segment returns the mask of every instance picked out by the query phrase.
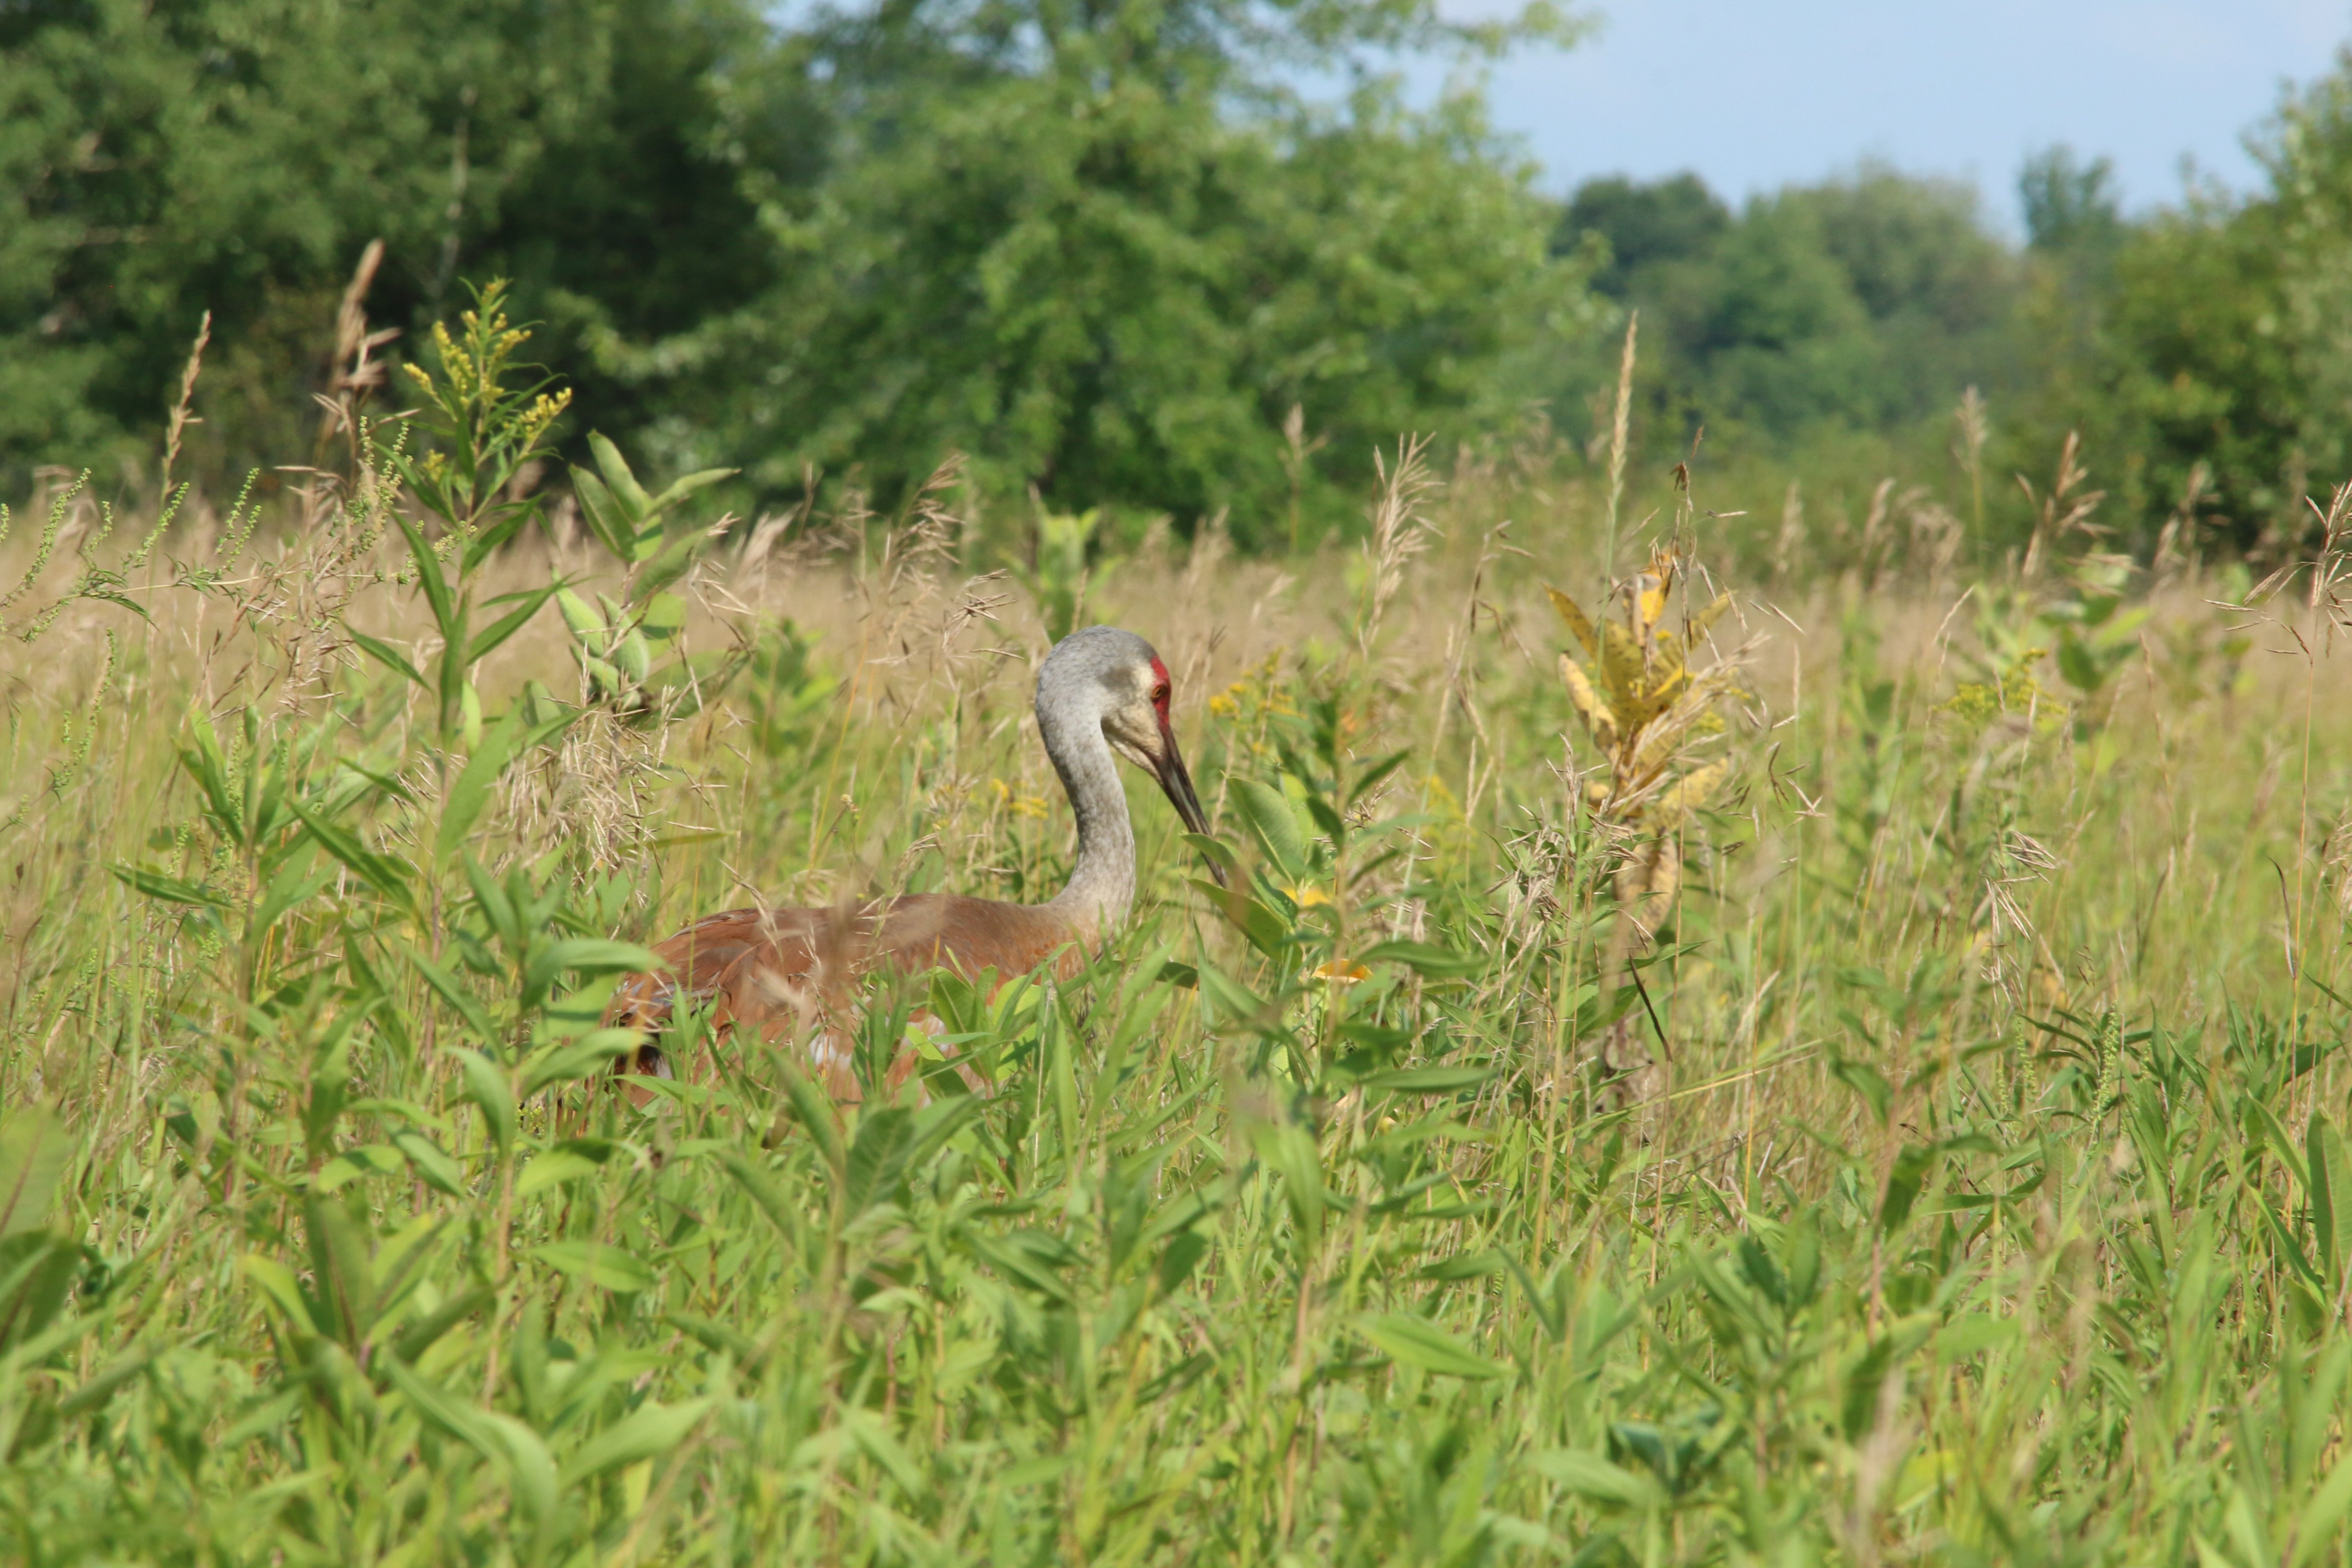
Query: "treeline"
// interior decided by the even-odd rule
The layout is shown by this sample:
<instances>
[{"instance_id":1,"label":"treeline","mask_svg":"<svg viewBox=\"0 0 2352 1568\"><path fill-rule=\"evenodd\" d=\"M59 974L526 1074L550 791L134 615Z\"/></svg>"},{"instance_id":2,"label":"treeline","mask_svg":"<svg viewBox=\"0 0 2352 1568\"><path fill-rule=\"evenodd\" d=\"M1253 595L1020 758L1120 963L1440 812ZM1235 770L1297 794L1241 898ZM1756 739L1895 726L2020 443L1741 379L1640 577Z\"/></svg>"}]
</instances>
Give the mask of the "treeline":
<instances>
[{"instance_id":1,"label":"treeline","mask_svg":"<svg viewBox=\"0 0 2352 1568\"><path fill-rule=\"evenodd\" d=\"M2271 189L2245 201L2202 194L2143 221L2118 214L2105 168L2053 153L2026 171L2030 242L2004 239L1966 188L1876 170L1730 208L1694 180L1590 183L1562 205L1466 92L1413 109L1380 73L1402 52L1486 55L1573 31L1540 2L1500 26L1457 26L1431 0L901 0L779 22L751 0L9 0L0 10L0 486L18 495L39 464L114 465L125 490L153 485L154 437L203 313L214 321L188 462L224 475L320 448L320 395L352 378L355 346L331 330L363 252L383 243L361 304L390 363L489 278L510 279L537 356L577 391L569 438L602 428L650 469L740 467L746 507L853 482L887 506L957 448L983 497L1191 521L1220 511L1244 543L1267 544L1351 520L1374 447L1408 429L1465 441L1547 421L1580 444L1612 394L1627 314L1643 320L1637 437L1654 455L1705 437L1714 453L1861 468L1940 461L1961 389L1976 385L1995 409L1996 463L2045 470L2067 428L2081 428L2116 518L2145 541L2184 500L2243 545L2296 528L2301 494L2344 471L2352 127L2346 68L2288 101L2267 133Z\"/></svg>"},{"instance_id":2,"label":"treeline","mask_svg":"<svg viewBox=\"0 0 2352 1568\"><path fill-rule=\"evenodd\" d=\"M2259 138L2269 188L2246 198L2193 188L2180 204L2136 220L2121 213L2110 164L2056 148L2029 161L2018 177L2026 242L2013 246L1987 221L1974 188L1866 167L1853 177L1758 199L1736 214L1696 179L1590 181L1568 203L1554 249L1585 258L1594 288L1624 314L1638 310L1644 356L1636 385L1651 443L1677 439L1770 457L1793 470L1871 480L1888 470L1927 476L1956 453L1959 400L1973 387L1992 411L1982 469L2049 478L2071 433L2107 498L2099 516L2122 544L2146 554L2168 525L2231 548L2278 553L2316 524L2308 503L2352 476L2352 65L2340 58L2334 73L2289 98ZM2028 525L2032 500L2004 482L1991 495L1995 526L2012 536ZM1604 386L1615 343L1587 344L1580 378Z\"/></svg>"}]
</instances>

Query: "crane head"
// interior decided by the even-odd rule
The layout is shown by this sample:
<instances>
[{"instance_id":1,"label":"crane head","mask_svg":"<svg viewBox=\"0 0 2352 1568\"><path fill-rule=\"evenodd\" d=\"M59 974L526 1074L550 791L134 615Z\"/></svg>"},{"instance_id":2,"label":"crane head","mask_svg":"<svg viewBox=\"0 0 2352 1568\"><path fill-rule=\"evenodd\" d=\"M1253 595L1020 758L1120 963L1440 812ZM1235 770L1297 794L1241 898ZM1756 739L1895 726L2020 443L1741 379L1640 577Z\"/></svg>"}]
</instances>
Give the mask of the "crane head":
<instances>
[{"instance_id":1,"label":"crane head","mask_svg":"<svg viewBox=\"0 0 2352 1568\"><path fill-rule=\"evenodd\" d=\"M1118 752L1155 778L1189 832L1207 837L1209 827L1173 730L1171 715L1171 681L1165 665L1150 645L1127 634L1116 634L1132 647L1132 658L1122 659L1105 673L1103 683L1108 694L1102 722L1105 737ZM1223 869L1213 859L1208 868L1220 887L1227 884Z\"/></svg>"}]
</instances>

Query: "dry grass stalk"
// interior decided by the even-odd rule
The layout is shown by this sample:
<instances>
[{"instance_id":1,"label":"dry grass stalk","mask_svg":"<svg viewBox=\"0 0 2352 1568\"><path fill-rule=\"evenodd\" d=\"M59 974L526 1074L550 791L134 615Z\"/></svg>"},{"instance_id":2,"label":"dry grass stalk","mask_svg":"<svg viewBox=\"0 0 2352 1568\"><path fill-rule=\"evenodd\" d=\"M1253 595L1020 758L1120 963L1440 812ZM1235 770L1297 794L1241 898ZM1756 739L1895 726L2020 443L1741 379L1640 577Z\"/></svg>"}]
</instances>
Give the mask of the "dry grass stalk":
<instances>
[{"instance_id":1,"label":"dry grass stalk","mask_svg":"<svg viewBox=\"0 0 2352 1568\"><path fill-rule=\"evenodd\" d=\"M2201 460L2193 464L2185 481L2181 496L2161 527L2151 563L2151 574L2159 584L2168 584L2180 575L2184 570L2193 574L2200 562L2199 530L2201 520L2200 513L2210 491L2210 472L2209 465Z\"/></svg>"},{"instance_id":2,"label":"dry grass stalk","mask_svg":"<svg viewBox=\"0 0 2352 1568\"><path fill-rule=\"evenodd\" d=\"M1972 537L1981 545L1984 529L1983 453L1990 431L1986 404L1977 386L1967 387L1956 410L1953 454L1969 478L1970 491Z\"/></svg>"},{"instance_id":3,"label":"dry grass stalk","mask_svg":"<svg viewBox=\"0 0 2352 1568\"><path fill-rule=\"evenodd\" d=\"M1613 579L1620 510L1630 441L1630 410L1636 358L1639 310L1629 314L1615 395L1609 456L1609 472L1601 570L1603 581Z\"/></svg>"},{"instance_id":4,"label":"dry grass stalk","mask_svg":"<svg viewBox=\"0 0 2352 1568\"><path fill-rule=\"evenodd\" d=\"M2089 473L2080 463L2080 433L2070 430L2064 440L2053 480L2047 494L2040 494L2022 474L2016 480L2035 510L2035 521L2021 569L2022 578L2030 584L2046 563L2051 552L2059 548L2070 534L2079 531L2096 539L2108 531L2089 521L2106 492L2084 488Z\"/></svg>"},{"instance_id":5,"label":"dry grass stalk","mask_svg":"<svg viewBox=\"0 0 2352 1568\"><path fill-rule=\"evenodd\" d=\"M1393 464L1376 451L1375 463L1381 488L1372 509L1370 537L1364 547L1370 568L1365 611L1358 633L1359 651L1368 656L1387 608L1402 584L1407 565L1427 549L1433 530L1423 511L1424 503L1440 485L1425 461L1428 438L1416 437L1400 441Z\"/></svg>"},{"instance_id":6,"label":"dry grass stalk","mask_svg":"<svg viewBox=\"0 0 2352 1568\"><path fill-rule=\"evenodd\" d=\"M208 310L204 312L182 379L177 397L168 417L165 444L158 490L168 495L171 489L171 474L180 452L184 435L188 425L203 422L192 415L193 399L210 335L213 313Z\"/></svg>"}]
</instances>

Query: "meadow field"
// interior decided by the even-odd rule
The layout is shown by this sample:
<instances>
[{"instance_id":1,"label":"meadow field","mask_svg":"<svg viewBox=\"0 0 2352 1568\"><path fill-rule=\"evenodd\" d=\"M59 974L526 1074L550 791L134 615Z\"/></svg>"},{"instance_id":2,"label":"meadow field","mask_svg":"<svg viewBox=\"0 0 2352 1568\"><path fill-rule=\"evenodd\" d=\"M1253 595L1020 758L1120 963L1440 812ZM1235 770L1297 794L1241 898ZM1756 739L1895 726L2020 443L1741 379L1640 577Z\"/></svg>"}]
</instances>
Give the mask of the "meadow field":
<instances>
[{"instance_id":1,"label":"meadow field","mask_svg":"<svg viewBox=\"0 0 2352 1568\"><path fill-rule=\"evenodd\" d=\"M2103 554L2091 477L2032 475L2041 521L2021 550L1987 540L1969 480L1848 498L1717 483L1538 446L1390 451L1361 535L1286 559L1242 559L1214 523L1088 551L1084 520L973 515L954 471L890 517L846 498L728 530L694 480L648 495L614 455L565 478L537 449L560 407L520 390L512 342L481 321L450 342L414 428L346 426L314 463L227 494L106 506L107 478L53 477L0 539L0 1555L23 1563L2137 1563L2276 1568L2352 1560L2352 650L2346 649L2347 501L2251 569L2171 531L2152 561ZM1139 777L1141 899L1132 925L1074 983L877 982L855 1014L869 1083L925 1006L993 1089L974 1096L936 1048L904 1097L839 1109L808 1087L792 1040L672 1038L701 1068L636 1105L609 1087L604 999L649 943L709 910L929 888L1034 900L1060 885L1072 832L1027 705L1053 634L1100 619L1151 638L1174 673L1179 730L1223 847L1193 844Z\"/></svg>"}]
</instances>

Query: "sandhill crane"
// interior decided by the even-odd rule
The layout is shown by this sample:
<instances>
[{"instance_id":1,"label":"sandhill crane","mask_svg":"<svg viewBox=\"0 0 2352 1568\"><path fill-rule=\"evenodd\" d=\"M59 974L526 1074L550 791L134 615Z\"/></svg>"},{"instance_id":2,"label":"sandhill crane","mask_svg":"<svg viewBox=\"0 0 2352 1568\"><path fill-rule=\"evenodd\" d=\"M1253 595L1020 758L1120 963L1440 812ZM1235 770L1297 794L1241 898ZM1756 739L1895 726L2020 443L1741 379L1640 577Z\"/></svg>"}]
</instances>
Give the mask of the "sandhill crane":
<instances>
[{"instance_id":1,"label":"sandhill crane","mask_svg":"<svg viewBox=\"0 0 2352 1568\"><path fill-rule=\"evenodd\" d=\"M1076 817L1078 852L1067 884L1055 899L1037 905L938 894L908 895L843 909L741 909L708 916L654 948L667 968L626 980L610 1012L613 1022L654 1035L667 1024L680 995L710 1006L714 1039L748 1026L771 1036L809 1034L815 1077L840 1100L862 1097L837 1001L859 976L883 969L915 974L941 966L972 977L992 970L1003 982L1053 960L1065 977L1127 918L1136 886L1135 843L1114 752L1152 773L1190 831L1206 834L1207 826L1171 724L1169 671L1150 644L1129 632L1100 625L1076 632L1055 646L1039 669L1034 703L1039 731ZM649 1042L623 1064L622 1071L668 1078L672 1067ZM915 1062L906 1050L889 1071L892 1089L901 1083Z\"/></svg>"}]
</instances>

